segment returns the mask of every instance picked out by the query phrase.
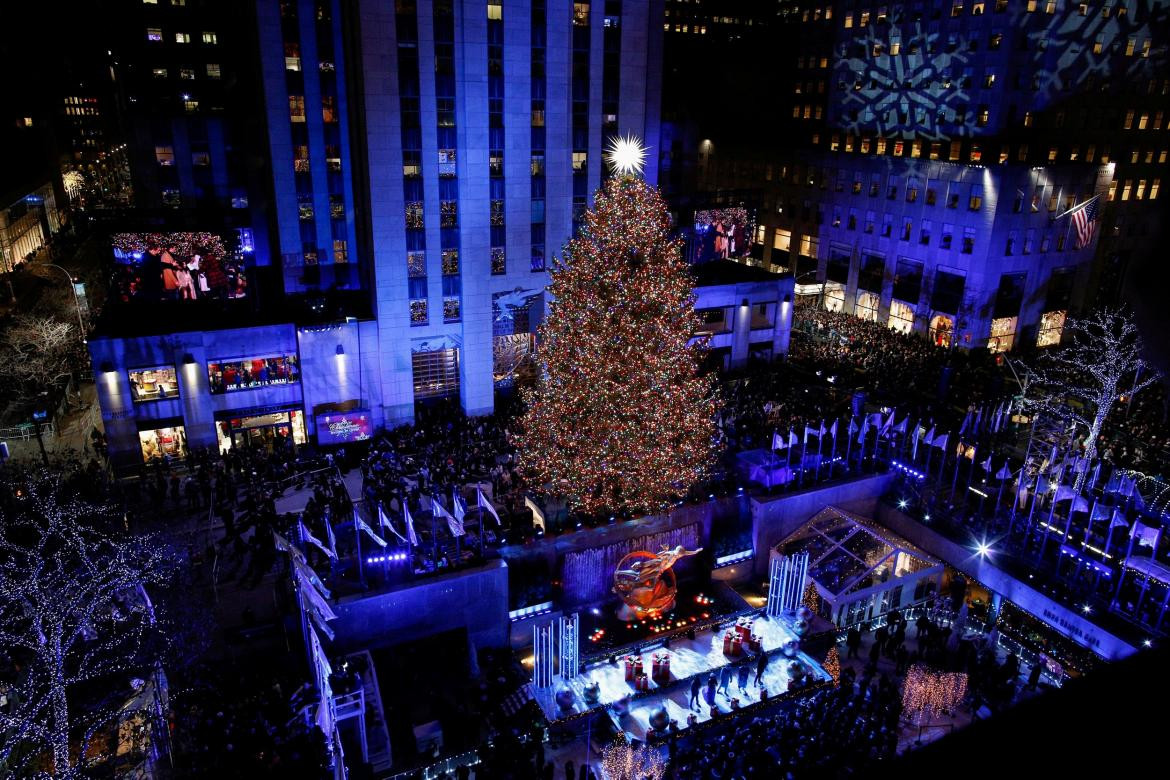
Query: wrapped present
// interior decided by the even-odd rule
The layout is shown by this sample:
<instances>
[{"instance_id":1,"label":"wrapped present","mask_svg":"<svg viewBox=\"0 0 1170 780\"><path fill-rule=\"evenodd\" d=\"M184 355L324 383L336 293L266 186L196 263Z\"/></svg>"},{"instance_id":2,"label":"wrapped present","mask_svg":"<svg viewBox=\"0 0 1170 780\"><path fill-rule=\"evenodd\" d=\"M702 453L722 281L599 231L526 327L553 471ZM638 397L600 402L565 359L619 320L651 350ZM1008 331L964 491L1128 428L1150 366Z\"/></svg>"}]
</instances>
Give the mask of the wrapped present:
<instances>
[{"instance_id":1,"label":"wrapped present","mask_svg":"<svg viewBox=\"0 0 1170 780\"><path fill-rule=\"evenodd\" d=\"M758 652L762 649L762 638L758 635L753 634L748 639L748 645L751 650Z\"/></svg>"},{"instance_id":2,"label":"wrapped present","mask_svg":"<svg viewBox=\"0 0 1170 780\"><path fill-rule=\"evenodd\" d=\"M731 655L735 657L741 656L743 652L744 641L742 636L735 636L731 642Z\"/></svg>"},{"instance_id":3,"label":"wrapped present","mask_svg":"<svg viewBox=\"0 0 1170 780\"><path fill-rule=\"evenodd\" d=\"M635 688L639 691L649 691L649 678L644 674L640 674L635 680Z\"/></svg>"},{"instance_id":4,"label":"wrapped present","mask_svg":"<svg viewBox=\"0 0 1170 780\"><path fill-rule=\"evenodd\" d=\"M723 652L726 656L732 654L732 647L733 633L729 631L724 634L723 643Z\"/></svg>"},{"instance_id":5,"label":"wrapped present","mask_svg":"<svg viewBox=\"0 0 1170 780\"><path fill-rule=\"evenodd\" d=\"M643 662L641 656L635 655L630 655L625 658L625 680L628 682L634 681L638 675L642 674L643 668Z\"/></svg>"},{"instance_id":6,"label":"wrapped present","mask_svg":"<svg viewBox=\"0 0 1170 780\"><path fill-rule=\"evenodd\" d=\"M752 634L752 630L754 626L754 622L752 619L744 617L738 619L735 628L738 634L745 639L749 638Z\"/></svg>"}]
</instances>

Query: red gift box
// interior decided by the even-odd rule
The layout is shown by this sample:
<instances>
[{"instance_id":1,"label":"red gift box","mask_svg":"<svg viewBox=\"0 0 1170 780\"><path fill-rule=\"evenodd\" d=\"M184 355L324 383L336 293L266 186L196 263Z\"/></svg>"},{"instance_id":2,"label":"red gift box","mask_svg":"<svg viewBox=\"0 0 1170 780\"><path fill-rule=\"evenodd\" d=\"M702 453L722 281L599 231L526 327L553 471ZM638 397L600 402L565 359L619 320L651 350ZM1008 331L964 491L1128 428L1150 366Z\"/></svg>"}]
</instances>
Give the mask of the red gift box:
<instances>
[{"instance_id":1,"label":"red gift box","mask_svg":"<svg viewBox=\"0 0 1170 780\"><path fill-rule=\"evenodd\" d=\"M649 678L642 674L635 679L635 686L637 691L649 691Z\"/></svg>"}]
</instances>

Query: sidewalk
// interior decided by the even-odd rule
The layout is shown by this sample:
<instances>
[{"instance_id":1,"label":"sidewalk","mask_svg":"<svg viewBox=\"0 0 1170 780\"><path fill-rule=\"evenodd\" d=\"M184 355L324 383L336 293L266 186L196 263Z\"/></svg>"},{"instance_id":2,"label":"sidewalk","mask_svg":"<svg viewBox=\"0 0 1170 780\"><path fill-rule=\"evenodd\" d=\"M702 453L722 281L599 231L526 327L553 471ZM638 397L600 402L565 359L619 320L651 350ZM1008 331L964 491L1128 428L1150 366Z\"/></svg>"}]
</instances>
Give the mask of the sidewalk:
<instances>
[{"instance_id":1,"label":"sidewalk","mask_svg":"<svg viewBox=\"0 0 1170 780\"><path fill-rule=\"evenodd\" d=\"M74 401L68 402L66 412L54 420L54 433L43 435L43 444L50 458L57 457L79 456L84 461L93 456L90 434L94 427L104 430L97 398L96 385L90 381L81 385L81 402L80 409ZM39 460L41 455L36 436L26 438L7 438L10 456L13 460Z\"/></svg>"}]
</instances>

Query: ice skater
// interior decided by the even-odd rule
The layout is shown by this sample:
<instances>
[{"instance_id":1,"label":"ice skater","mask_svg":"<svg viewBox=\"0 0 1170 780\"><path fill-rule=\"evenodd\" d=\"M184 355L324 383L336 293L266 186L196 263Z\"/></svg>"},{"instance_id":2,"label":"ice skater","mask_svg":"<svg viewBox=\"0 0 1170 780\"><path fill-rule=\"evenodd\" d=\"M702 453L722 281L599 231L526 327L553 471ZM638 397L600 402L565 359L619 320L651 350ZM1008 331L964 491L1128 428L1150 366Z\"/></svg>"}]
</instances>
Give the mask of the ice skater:
<instances>
[{"instance_id":1,"label":"ice skater","mask_svg":"<svg viewBox=\"0 0 1170 780\"><path fill-rule=\"evenodd\" d=\"M730 666L723 666L720 671L720 678L718 692L730 698L728 691L732 676L732 670Z\"/></svg>"},{"instance_id":2,"label":"ice skater","mask_svg":"<svg viewBox=\"0 0 1170 780\"><path fill-rule=\"evenodd\" d=\"M758 655L756 667L756 673L754 682L757 686L761 686L761 680L768 663L768 657L762 650Z\"/></svg>"},{"instance_id":3,"label":"ice skater","mask_svg":"<svg viewBox=\"0 0 1170 780\"><path fill-rule=\"evenodd\" d=\"M738 677L737 681L739 690L743 691L748 685L748 680L750 671L748 663L741 663L738 669Z\"/></svg>"},{"instance_id":4,"label":"ice skater","mask_svg":"<svg viewBox=\"0 0 1170 780\"><path fill-rule=\"evenodd\" d=\"M698 702L700 692L702 683L700 678L697 674L693 679L691 685L690 708L695 709L700 709Z\"/></svg>"}]
</instances>

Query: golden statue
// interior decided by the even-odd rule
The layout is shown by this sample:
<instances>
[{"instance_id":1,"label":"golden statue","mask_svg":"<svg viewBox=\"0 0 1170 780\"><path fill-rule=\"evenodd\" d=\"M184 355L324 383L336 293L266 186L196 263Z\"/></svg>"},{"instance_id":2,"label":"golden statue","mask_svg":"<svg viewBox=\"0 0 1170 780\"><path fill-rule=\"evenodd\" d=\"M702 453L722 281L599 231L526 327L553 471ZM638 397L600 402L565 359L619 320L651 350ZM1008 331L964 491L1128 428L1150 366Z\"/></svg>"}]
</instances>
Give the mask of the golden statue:
<instances>
[{"instance_id":1,"label":"golden statue","mask_svg":"<svg viewBox=\"0 0 1170 780\"><path fill-rule=\"evenodd\" d=\"M671 567L681 558L698 554L703 549L689 550L680 545L672 549L665 546L656 554L645 551L636 551L625 556L619 563L614 574L614 591L624 602L618 614L623 620L641 619L668 611L674 607L677 593L677 582Z\"/></svg>"}]
</instances>

